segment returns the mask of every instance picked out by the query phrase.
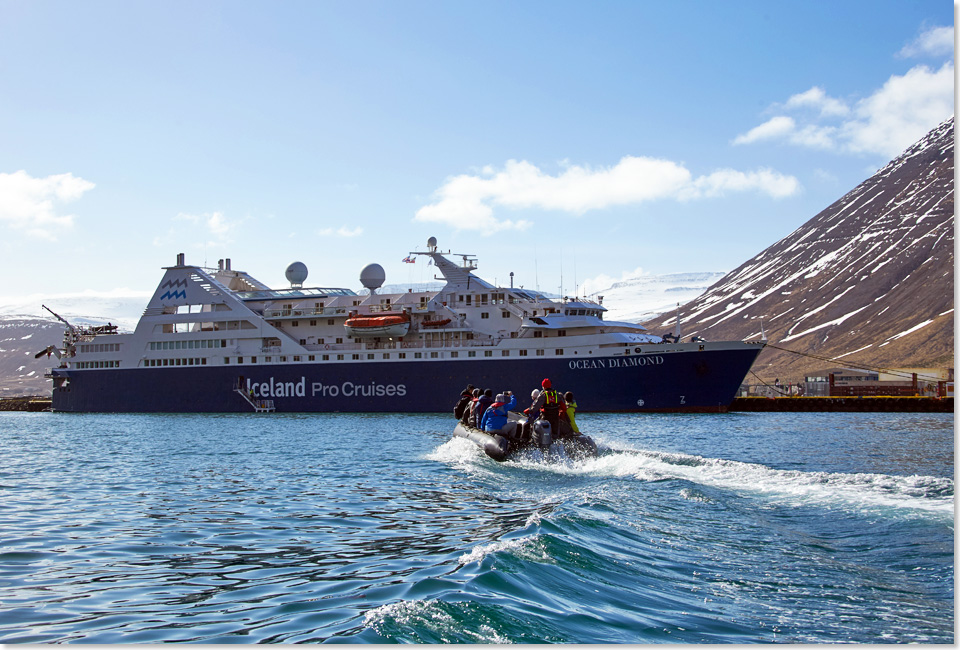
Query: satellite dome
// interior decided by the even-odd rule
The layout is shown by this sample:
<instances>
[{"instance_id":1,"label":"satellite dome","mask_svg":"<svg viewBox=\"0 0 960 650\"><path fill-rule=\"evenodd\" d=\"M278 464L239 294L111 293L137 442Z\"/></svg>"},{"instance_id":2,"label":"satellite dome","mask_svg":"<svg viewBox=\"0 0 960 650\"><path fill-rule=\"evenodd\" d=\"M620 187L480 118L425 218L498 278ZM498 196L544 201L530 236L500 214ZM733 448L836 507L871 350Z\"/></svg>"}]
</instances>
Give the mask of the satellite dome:
<instances>
[{"instance_id":1,"label":"satellite dome","mask_svg":"<svg viewBox=\"0 0 960 650\"><path fill-rule=\"evenodd\" d=\"M289 265L286 270L285 275L292 287L301 287L306 279L308 274L308 269L304 263L297 261Z\"/></svg>"},{"instance_id":2,"label":"satellite dome","mask_svg":"<svg viewBox=\"0 0 960 650\"><path fill-rule=\"evenodd\" d=\"M437 241L436 237L431 236L428 240L427 243L428 249L432 250L431 251L436 249L437 245Z\"/></svg>"},{"instance_id":3,"label":"satellite dome","mask_svg":"<svg viewBox=\"0 0 960 650\"><path fill-rule=\"evenodd\" d=\"M381 287L386 278L384 269L380 264L372 263L363 268L360 275L360 280L364 287L368 289L373 293L377 289Z\"/></svg>"}]
</instances>

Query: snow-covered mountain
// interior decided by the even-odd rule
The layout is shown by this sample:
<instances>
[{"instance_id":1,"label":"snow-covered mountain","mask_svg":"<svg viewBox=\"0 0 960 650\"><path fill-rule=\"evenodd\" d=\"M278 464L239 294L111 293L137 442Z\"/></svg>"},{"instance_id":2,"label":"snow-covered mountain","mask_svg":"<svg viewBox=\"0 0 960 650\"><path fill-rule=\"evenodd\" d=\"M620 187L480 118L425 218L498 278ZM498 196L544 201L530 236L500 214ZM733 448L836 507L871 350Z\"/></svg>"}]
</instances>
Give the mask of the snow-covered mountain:
<instances>
[{"instance_id":1,"label":"snow-covered mountain","mask_svg":"<svg viewBox=\"0 0 960 650\"><path fill-rule=\"evenodd\" d=\"M90 292L65 295L37 295L14 298L0 298L0 320L25 319L34 319L57 322L55 318L47 311L43 309L43 304L75 325L88 324L97 325L111 323L119 326L121 331L132 331L147 305L152 295L152 291L138 292L119 292L99 293Z\"/></svg>"},{"instance_id":2,"label":"snow-covered mountain","mask_svg":"<svg viewBox=\"0 0 960 650\"><path fill-rule=\"evenodd\" d=\"M678 273L658 275L645 273L639 270L633 274L618 281L612 281L602 289L590 291L587 297L593 300L603 297L603 306L608 310L604 318L611 321L643 322L666 313L674 313L678 304L684 304L700 295L708 288L724 276L723 272Z\"/></svg>"},{"instance_id":3,"label":"snow-covered mountain","mask_svg":"<svg viewBox=\"0 0 960 650\"><path fill-rule=\"evenodd\" d=\"M785 238L765 250L724 277L701 296L681 308L684 336L698 335L708 339L758 339L762 325L771 344L793 351L841 361L833 363L767 347L753 368L764 379L775 377L801 379L804 373L847 363L879 367L954 367L954 121L951 117L889 164ZM673 319L659 318L645 324L654 331L674 326Z\"/></svg>"}]
</instances>

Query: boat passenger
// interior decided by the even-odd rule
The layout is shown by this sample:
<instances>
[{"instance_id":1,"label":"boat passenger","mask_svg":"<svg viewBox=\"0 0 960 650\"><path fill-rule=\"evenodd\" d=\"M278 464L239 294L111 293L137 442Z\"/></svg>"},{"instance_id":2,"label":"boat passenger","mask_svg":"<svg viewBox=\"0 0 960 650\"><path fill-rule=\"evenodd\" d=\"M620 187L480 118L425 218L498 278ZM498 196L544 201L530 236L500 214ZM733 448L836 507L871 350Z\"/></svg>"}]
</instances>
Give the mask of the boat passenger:
<instances>
[{"instance_id":1,"label":"boat passenger","mask_svg":"<svg viewBox=\"0 0 960 650\"><path fill-rule=\"evenodd\" d=\"M508 412L517 406L517 401L516 396L510 391L496 395L496 401L492 403L485 413L482 419L482 429L489 433L500 432L508 421Z\"/></svg>"},{"instance_id":2,"label":"boat passenger","mask_svg":"<svg viewBox=\"0 0 960 650\"><path fill-rule=\"evenodd\" d=\"M456 419L461 420L466 409L472 400L472 395L474 388L472 384L468 384L467 388L462 391L459 399L454 409L454 414Z\"/></svg>"},{"instance_id":3,"label":"boat passenger","mask_svg":"<svg viewBox=\"0 0 960 650\"><path fill-rule=\"evenodd\" d=\"M540 417L547 420L550 424L552 433L559 434L559 420L560 398L556 390L552 390L552 384L549 378L545 378L542 382L542 388L538 397L530 409L535 414L539 409Z\"/></svg>"},{"instance_id":4,"label":"boat passenger","mask_svg":"<svg viewBox=\"0 0 960 650\"><path fill-rule=\"evenodd\" d=\"M473 413L474 421L471 425L475 428L480 429L483 416L488 407L494 402L492 389L486 388L483 393L476 402L476 406Z\"/></svg>"},{"instance_id":5,"label":"boat passenger","mask_svg":"<svg viewBox=\"0 0 960 650\"><path fill-rule=\"evenodd\" d=\"M564 405L560 412L560 418L559 423L560 429L559 433L560 437L570 437L580 435L580 431L575 421L575 413L577 406L572 392L569 391L564 394L563 399Z\"/></svg>"},{"instance_id":6,"label":"boat passenger","mask_svg":"<svg viewBox=\"0 0 960 650\"><path fill-rule=\"evenodd\" d=\"M478 388L474 388L473 391L471 401L464 410L461 420L462 423L467 426L473 426L475 408L478 400L481 394L481 390Z\"/></svg>"}]
</instances>

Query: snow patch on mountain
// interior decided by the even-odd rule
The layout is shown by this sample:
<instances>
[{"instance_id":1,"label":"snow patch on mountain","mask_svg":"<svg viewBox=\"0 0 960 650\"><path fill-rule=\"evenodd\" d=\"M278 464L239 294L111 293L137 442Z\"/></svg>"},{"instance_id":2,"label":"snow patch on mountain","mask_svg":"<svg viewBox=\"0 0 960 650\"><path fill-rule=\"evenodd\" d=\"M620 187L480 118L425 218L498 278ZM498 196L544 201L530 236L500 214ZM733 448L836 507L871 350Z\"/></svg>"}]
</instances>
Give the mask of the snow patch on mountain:
<instances>
[{"instance_id":1,"label":"snow patch on mountain","mask_svg":"<svg viewBox=\"0 0 960 650\"><path fill-rule=\"evenodd\" d=\"M605 320L633 322L641 322L675 310L678 304L687 303L703 293L726 274L722 272L699 272L664 274L645 273L641 267L624 273L619 279L604 275L585 281L580 294L597 301L603 296L603 306L608 310L604 316Z\"/></svg>"}]
</instances>

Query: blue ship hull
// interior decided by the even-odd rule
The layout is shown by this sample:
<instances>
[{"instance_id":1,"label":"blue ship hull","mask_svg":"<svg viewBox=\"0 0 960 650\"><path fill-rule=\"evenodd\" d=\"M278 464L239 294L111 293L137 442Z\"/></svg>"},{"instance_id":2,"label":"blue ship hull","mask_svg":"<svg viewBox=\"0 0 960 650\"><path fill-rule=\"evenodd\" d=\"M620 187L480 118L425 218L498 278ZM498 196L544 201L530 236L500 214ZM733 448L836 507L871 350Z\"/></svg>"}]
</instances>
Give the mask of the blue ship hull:
<instances>
[{"instance_id":1,"label":"blue ship hull","mask_svg":"<svg viewBox=\"0 0 960 650\"><path fill-rule=\"evenodd\" d=\"M731 348L570 359L484 359L431 361L326 363L85 370L54 369L53 410L67 412L253 412L251 404L235 390L239 384L257 399L272 400L277 412L450 412L467 383L496 392L511 390L523 397L548 376L557 390L573 392L582 410L613 412L724 412L763 346L746 344Z\"/></svg>"}]
</instances>

